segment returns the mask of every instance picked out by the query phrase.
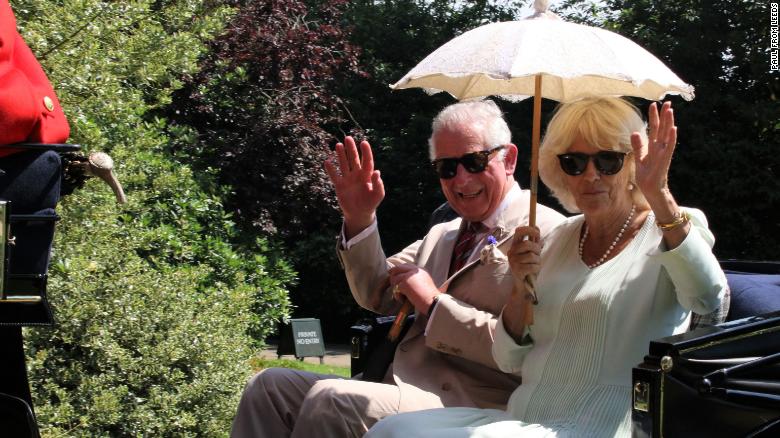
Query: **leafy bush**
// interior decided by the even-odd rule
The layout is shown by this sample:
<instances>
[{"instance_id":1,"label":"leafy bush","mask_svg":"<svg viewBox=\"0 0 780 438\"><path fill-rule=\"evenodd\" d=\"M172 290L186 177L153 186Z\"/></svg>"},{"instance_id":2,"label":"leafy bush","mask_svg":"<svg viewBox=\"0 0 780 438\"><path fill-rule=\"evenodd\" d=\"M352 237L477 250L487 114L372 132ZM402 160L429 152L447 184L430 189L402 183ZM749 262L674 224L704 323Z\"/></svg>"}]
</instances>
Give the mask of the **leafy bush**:
<instances>
[{"instance_id":1,"label":"leafy bush","mask_svg":"<svg viewBox=\"0 0 780 438\"><path fill-rule=\"evenodd\" d=\"M168 103L181 75L194 72L197 57L206 51L203 42L219 31L231 12L209 1L191 0L167 1L138 0L118 2L91 0L13 0L21 32L48 72L72 125L72 142L83 144L86 150L105 150L113 154L130 202L116 207L111 192L96 180L62 201L58 210L63 219L58 226L50 271L49 291L58 325L50 329L40 328L26 330L28 365L38 420L45 436L227 436L238 395L251 370L248 360L261 339L290 311L286 289L296 276L273 243L259 237L239 232L220 200L230 189L218 185L210 171L195 172L166 153L173 136L188 135L185 129L165 133L166 121L150 116L152 110Z\"/></svg>"}]
</instances>

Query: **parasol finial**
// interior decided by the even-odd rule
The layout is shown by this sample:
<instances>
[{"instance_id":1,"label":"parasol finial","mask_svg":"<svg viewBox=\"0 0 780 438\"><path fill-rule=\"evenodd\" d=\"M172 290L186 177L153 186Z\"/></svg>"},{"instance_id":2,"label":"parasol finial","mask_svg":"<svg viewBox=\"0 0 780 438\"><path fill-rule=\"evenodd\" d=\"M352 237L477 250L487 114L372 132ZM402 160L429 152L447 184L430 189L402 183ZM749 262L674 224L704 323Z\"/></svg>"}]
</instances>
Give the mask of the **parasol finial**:
<instances>
[{"instance_id":1,"label":"parasol finial","mask_svg":"<svg viewBox=\"0 0 780 438\"><path fill-rule=\"evenodd\" d=\"M533 9L534 7L534 14L525 18L527 19L546 18L559 20L560 18L559 16L549 11L548 12L549 4L549 0L534 0Z\"/></svg>"},{"instance_id":2,"label":"parasol finial","mask_svg":"<svg viewBox=\"0 0 780 438\"><path fill-rule=\"evenodd\" d=\"M536 13L543 13L547 12L549 5L549 0L535 0L533 6Z\"/></svg>"}]
</instances>

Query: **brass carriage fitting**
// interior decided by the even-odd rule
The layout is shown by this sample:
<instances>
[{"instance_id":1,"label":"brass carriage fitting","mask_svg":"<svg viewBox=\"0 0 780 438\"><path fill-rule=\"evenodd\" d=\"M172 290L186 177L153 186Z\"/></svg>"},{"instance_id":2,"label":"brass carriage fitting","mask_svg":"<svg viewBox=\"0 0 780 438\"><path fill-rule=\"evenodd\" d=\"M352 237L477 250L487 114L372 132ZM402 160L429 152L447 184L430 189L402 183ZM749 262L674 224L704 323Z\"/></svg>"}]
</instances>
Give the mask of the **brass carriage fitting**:
<instances>
[{"instance_id":1,"label":"brass carriage fitting","mask_svg":"<svg viewBox=\"0 0 780 438\"><path fill-rule=\"evenodd\" d=\"M663 356L660 361L660 365L663 372L667 372L671 371L674 365L673 360L671 356Z\"/></svg>"},{"instance_id":2,"label":"brass carriage fitting","mask_svg":"<svg viewBox=\"0 0 780 438\"><path fill-rule=\"evenodd\" d=\"M637 381L634 386L633 397L633 404L634 410L649 412L649 389L650 385L646 382L642 381Z\"/></svg>"}]
</instances>

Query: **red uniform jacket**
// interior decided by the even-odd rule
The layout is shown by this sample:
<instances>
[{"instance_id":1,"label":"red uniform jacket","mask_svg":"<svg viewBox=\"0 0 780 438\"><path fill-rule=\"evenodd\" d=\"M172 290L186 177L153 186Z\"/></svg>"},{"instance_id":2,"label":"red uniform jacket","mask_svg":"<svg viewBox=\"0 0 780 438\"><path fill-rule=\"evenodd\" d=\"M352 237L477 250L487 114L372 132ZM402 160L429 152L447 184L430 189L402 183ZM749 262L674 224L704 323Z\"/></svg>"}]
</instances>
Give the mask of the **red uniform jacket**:
<instances>
[{"instance_id":1,"label":"red uniform jacket","mask_svg":"<svg viewBox=\"0 0 780 438\"><path fill-rule=\"evenodd\" d=\"M15 19L8 0L0 0L0 157L18 151L4 146L21 142L64 143L69 136L69 126L55 93L42 68L29 48L18 33Z\"/></svg>"}]
</instances>

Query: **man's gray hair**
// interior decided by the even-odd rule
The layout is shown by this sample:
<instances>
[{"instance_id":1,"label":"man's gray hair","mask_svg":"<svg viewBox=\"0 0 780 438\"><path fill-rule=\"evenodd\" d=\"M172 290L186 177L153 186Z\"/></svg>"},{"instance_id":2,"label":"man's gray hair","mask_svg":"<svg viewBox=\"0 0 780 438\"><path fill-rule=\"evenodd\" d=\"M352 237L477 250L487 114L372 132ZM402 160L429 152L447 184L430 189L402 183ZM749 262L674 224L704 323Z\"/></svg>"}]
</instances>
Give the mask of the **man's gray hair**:
<instances>
[{"instance_id":1,"label":"man's gray hair","mask_svg":"<svg viewBox=\"0 0 780 438\"><path fill-rule=\"evenodd\" d=\"M491 100L473 100L453 104L446 107L435 117L432 123L432 134L428 141L430 158L434 160L436 151L433 139L435 134L440 130L445 128L453 130L462 125L467 125L474 128L481 134L484 147L486 150L497 146L511 144L511 133L501 111L496 103ZM503 159L506 153L506 147L496 156L499 160Z\"/></svg>"}]
</instances>

